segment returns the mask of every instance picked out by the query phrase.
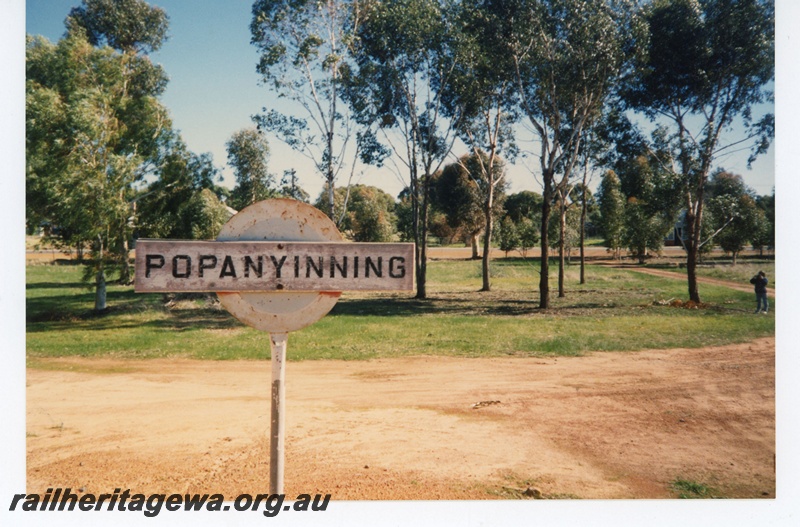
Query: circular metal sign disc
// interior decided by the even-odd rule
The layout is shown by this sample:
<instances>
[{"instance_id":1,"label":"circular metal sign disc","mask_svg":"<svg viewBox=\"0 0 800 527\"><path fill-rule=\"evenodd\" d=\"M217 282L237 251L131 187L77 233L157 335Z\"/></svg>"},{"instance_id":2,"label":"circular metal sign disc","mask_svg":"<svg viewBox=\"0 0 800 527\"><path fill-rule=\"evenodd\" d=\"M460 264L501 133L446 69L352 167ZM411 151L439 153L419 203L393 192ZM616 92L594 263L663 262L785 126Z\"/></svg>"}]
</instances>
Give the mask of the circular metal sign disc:
<instances>
[{"instance_id":1,"label":"circular metal sign disc","mask_svg":"<svg viewBox=\"0 0 800 527\"><path fill-rule=\"evenodd\" d=\"M341 242L342 237L332 220L319 210L305 203L290 199L270 199L250 205L232 217L222 228L216 241L292 241L315 242ZM334 307L342 292L253 292L249 293L217 293L221 303L235 318L254 328L272 333L282 333L295 331L314 323L326 315Z\"/></svg>"}]
</instances>

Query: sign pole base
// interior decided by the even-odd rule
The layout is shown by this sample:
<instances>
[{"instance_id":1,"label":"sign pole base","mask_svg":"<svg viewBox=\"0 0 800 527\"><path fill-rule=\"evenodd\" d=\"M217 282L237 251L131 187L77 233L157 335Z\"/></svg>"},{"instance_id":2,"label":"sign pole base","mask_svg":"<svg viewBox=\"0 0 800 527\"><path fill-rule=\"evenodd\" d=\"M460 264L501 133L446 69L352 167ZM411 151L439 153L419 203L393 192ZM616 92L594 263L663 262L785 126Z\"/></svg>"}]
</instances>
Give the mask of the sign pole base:
<instances>
[{"instance_id":1,"label":"sign pole base","mask_svg":"<svg viewBox=\"0 0 800 527\"><path fill-rule=\"evenodd\" d=\"M270 439L270 494L283 494L284 482L285 426L285 364L288 333L270 333L272 379L271 388L271 416Z\"/></svg>"}]
</instances>

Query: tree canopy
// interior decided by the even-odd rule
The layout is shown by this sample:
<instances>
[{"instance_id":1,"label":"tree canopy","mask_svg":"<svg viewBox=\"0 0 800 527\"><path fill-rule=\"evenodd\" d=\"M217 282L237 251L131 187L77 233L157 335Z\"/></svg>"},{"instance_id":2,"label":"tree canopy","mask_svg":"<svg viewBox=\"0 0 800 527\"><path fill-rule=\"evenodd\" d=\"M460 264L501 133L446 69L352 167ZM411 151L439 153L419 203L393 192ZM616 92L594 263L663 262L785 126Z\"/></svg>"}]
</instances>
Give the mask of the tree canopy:
<instances>
[{"instance_id":1,"label":"tree canopy","mask_svg":"<svg viewBox=\"0 0 800 527\"><path fill-rule=\"evenodd\" d=\"M95 46L107 45L119 51L138 53L150 53L158 50L166 39L169 21L167 14L163 9L148 4L143 0L83 0L83 5L71 9L67 22L68 28L77 25L85 29L89 42Z\"/></svg>"},{"instance_id":2,"label":"tree canopy","mask_svg":"<svg viewBox=\"0 0 800 527\"><path fill-rule=\"evenodd\" d=\"M772 95L767 88L774 75L774 6L771 0L655 0L643 8L642 14L650 29L646 40L638 42L643 52L624 93L628 106L655 121L664 122L667 130L664 141L671 155L669 168L682 184L683 206L686 212L688 289L690 300L700 302L695 272L702 240L706 184L714 161L737 146L746 145L751 148L751 160L768 149L774 130L774 116L768 112L755 121L752 113L756 104L771 100ZM745 139L725 140L724 136L738 118L745 132Z\"/></svg>"},{"instance_id":3,"label":"tree canopy","mask_svg":"<svg viewBox=\"0 0 800 527\"><path fill-rule=\"evenodd\" d=\"M615 258L619 258L622 245L624 227L625 223L624 213L625 207L625 198L622 192L619 179L613 171L609 170L603 176L598 193L598 200L600 205L601 221L600 227L606 247L611 250Z\"/></svg>"},{"instance_id":4,"label":"tree canopy","mask_svg":"<svg viewBox=\"0 0 800 527\"><path fill-rule=\"evenodd\" d=\"M161 142L168 136L171 125L166 111L156 98L164 89L164 72L146 58L118 52L108 47L93 48L82 26L69 24L67 35L55 45L40 37L28 38L26 56L26 148L27 152L26 193L29 222L48 221L57 226L59 240L69 245L91 247L92 259L86 275L96 277L96 310L105 310L105 270L107 266L119 266L126 281L128 270L128 242L131 235L130 219L134 184L143 178L158 155Z\"/></svg>"},{"instance_id":5,"label":"tree canopy","mask_svg":"<svg viewBox=\"0 0 800 527\"><path fill-rule=\"evenodd\" d=\"M407 180L408 220L406 227L416 245L415 262L418 298L426 298L426 270L428 230L431 224L429 207L431 179L441 168L452 149L461 114L457 109L445 107L444 100L452 88L453 73L458 61L453 54L453 41L458 28L448 21L451 11L447 3L437 0L399 0L395 2L363 2L362 19L354 34L354 69L346 71L346 98L358 121L366 125L376 125L382 139L398 161L398 176Z\"/></svg>"},{"instance_id":6,"label":"tree canopy","mask_svg":"<svg viewBox=\"0 0 800 527\"><path fill-rule=\"evenodd\" d=\"M338 217L342 217L341 228L351 240L358 242L385 242L391 240L396 230L397 219L395 215L395 202L392 196L377 187L357 184L347 188L336 189L333 208ZM323 189L315 204L318 209L325 210L330 208L328 189Z\"/></svg>"},{"instance_id":7,"label":"tree canopy","mask_svg":"<svg viewBox=\"0 0 800 527\"><path fill-rule=\"evenodd\" d=\"M755 193L745 185L743 178L739 175L723 171L717 171L710 177L708 192L708 209L710 213L711 227L715 232L713 242L718 245L726 252L732 255L734 265L739 254L748 242L758 245L766 225L766 215L757 206Z\"/></svg>"},{"instance_id":8,"label":"tree canopy","mask_svg":"<svg viewBox=\"0 0 800 527\"><path fill-rule=\"evenodd\" d=\"M357 130L357 124L343 99L343 77L350 67L353 36L361 21L360 1L356 0L256 0L253 5L250 29L252 42L258 49L260 56L256 69L265 84L280 98L288 99L297 111L287 111L264 107L262 113L253 117L259 130L271 133L299 153L312 161L323 178L330 195L327 203L334 203L333 194L340 176L349 169L348 181L352 179L358 162L380 163L385 151L379 148L370 130ZM328 213L334 221L339 221L332 209Z\"/></svg>"},{"instance_id":9,"label":"tree canopy","mask_svg":"<svg viewBox=\"0 0 800 527\"><path fill-rule=\"evenodd\" d=\"M582 0L487 0L478 3L496 19L494 34L502 51L496 55L511 63L500 62L507 78L514 83L520 109L538 145L537 157L543 185L543 201L541 223L541 243L540 308L549 308L549 242L548 235L551 208L559 192L563 202L580 155L582 143L588 131L613 93L614 88L628 67L633 49L629 44L633 36L641 32L643 28L626 2L613 0L586 2Z\"/></svg>"},{"instance_id":10,"label":"tree canopy","mask_svg":"<svg viewBox=\"0 0 800 527\"><path fill-rule=\"evenodd\" d=\"M237 130L226 144L228 155L228 164L233 167L236 179L236 185L230 195L230 206L238 210L257 202L277 195L274 175L270 173L268 168L269 146L265 137L254 128Z\"/></svg>"},{"instance_id":11,"label":"tree canopy","mask_svg":"<svg viewBox=\"0 0 800 527\"><path fill-rule=\"evenodd\" d=\"M230 218L230 213L217 194L218 188L214 185L219 176L219 170L214 165L210 154L198 155L190 151L180 137L175 137L167 148L163 158L159 160L158 178L142 190L134 199L134 219L138 237L148 238L195 239L212 239L216 237L221 227Z\"/></svg>"}]
</instances>

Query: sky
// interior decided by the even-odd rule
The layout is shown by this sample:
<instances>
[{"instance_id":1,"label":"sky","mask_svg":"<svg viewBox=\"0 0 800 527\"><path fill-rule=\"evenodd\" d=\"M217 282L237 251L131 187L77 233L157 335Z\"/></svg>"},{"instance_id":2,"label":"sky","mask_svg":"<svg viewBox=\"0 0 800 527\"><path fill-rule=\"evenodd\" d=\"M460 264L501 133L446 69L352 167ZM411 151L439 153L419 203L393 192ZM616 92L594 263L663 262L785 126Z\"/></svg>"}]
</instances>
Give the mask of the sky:
<instances>
[{"instance_id":1,"label":"sky","mask_svg":"<svg viewBox=\"0 0 800 527\"><path fill-rule=\"evenodd\" d=\"M150 4L164 8L170 19L169 38L158 52L151 55L153 61L162 65L170 79L167 89L161 100L171 113L174 127L180 130L190 149L196 153L210 152L217 167L222 169L225 186L232 187L235 182L232 169L228 166L225 144L236 131L253 125L250 117L265 108L286 108L285 101L278 100L273 92L259 84L259 77L255 70L258 54L250 39L251 0L150 0ZM56 41L64 35L64 20L71 8L81 4L80 0L28 0L26 4L26 32ZM322 188L323 180L309 161L273 137L269 137L271 153L269 168L279 178L286 169L296 169L302 186L314 199ZM746 183L760 195L771 194L774 184L774 147L758 160L749 171L746 165L747 151L722 159L722 167L743 176ZM529 157L509 166L510 193L525 190L541 191L540 178L528 168L536 165L536 158ZM396 197L405 184L389 166L382 168L370 167L353 181L378 186ZM525 140L525 134L519 134L521 148L530 148L535 145ZM599 184L599 174L592 179L591 188ZM467 151L463 146L453 152L455 156Z\"/></svg>"}]
</instances>

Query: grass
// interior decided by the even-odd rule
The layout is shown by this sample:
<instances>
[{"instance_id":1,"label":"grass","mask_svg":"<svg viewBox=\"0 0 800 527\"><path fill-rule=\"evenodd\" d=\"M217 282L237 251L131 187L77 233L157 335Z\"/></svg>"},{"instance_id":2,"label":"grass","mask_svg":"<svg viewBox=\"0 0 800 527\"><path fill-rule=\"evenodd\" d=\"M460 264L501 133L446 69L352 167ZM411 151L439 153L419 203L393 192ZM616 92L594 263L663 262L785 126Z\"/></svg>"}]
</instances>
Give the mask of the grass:
<instances>
[{"instance_id":1,"label":"grass","mask_svg":"<svg viewBox=\"0 0 800 527\"><path fill-rule=\"evenodd\" d=\"M352 360L419 355L441 355L469 357L580 355L590 351L630 351L649 348L696 347L740 342L774 334L774 316L752 316L752 295L720 287L701 285L701 294L708 307L694 310L659 305L672 298L685 298L685 283L618 269L588 266L586 285L578 285L578 266L567 268L567 297L557 298L556 271L551 275L551 310L538 310L538 265L532 260L508 258L492 262L492 292L481 292L480 261L442 261L429 263L429 299L418 300L407 294L345 294L330 314L316 324L290 335L289 360L338 359ZM72 265L30 265L27 274L27 352L30 367L39 367L41 357L94 356L129 358L186 357L205 359L265 359L269 357L269 335L242 325L220 307L211 295L168 300L161 294L134 294L130 286L110 285L108 292L109 311L102 315L93 315L93 292L80 282L80 267Z\"/></svg>"},{"instance_id":2,"label":"grass","mask_svg":"<svg viewBox=\"0 0 800 527\"><path fill-rule=\"evenodd\" d=\"M775 287L776 283L775 278L775 264L774 260L769 261L761 260L742 260L734 266L729 263L723 263L717 264L712 267L700 267L697 273L702 276L748 284L750 279L761 270L765 272L769 280L769 287Z\"/></svg>"},{"instance_id":3,"label":"grass","mask_svg":"<svg viewBox=\"0 0 800 527\"><path fill-rule=\"evenodd\" d=\"M699 499L718 498L714 495L715 490L704 484L689 480L677 479L670 484L670 489L677 494L679 499Z\"/></svg>"},{"instance_id":4,"label":"grass","mask_svg":"<svg viewBox=\"0 0 800 527\"><path fill-rule=\"evenodd\" d=\"M573 500L582 498L574 494L554 493L543 494L538 488L537 480L534 478L524 478L514 473L508 473L503 475L506 485L486 487L487 494L498 496L502 499L514 499L518 500L531 499L569 499Z\"/></svg>"}]
</instances>

